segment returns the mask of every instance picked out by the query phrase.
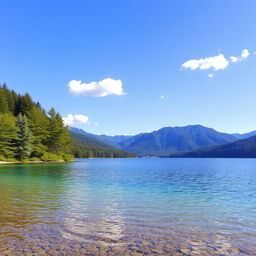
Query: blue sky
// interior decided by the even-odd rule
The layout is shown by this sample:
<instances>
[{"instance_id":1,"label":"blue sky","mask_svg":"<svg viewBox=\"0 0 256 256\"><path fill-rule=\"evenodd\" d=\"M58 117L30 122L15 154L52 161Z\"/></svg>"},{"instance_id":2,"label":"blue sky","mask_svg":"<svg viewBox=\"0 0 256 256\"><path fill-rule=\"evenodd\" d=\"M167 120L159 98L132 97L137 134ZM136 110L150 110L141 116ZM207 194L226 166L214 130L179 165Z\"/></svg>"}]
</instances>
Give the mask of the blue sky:
<instances>
[{"instance_id":1,"label":"blue sky","mask_svg":"<svg viewBox=\"0 0 256 256\"><path fill-rule=\"evenodd\" d=\"M35 1L4 0L0 4L1 9L0 42L0 81L20 93L28 92L47 109L53 106L74 125L96 134L133 134L155 130L165 126L180 126L192 124L201 124L225 132L245 132L256 130L255 108L256 80L255 72L256 62L256 35L255 22L256 1L243 0L229 1L184 0L170 1L129 0L119 1L114 0L88 1L84 0L60 1L39 0ZM223 60L208 58L223 55L228 64L223 64ZM246 48L250 55L242 59L241 54ZM70 81L75 81L76 88L69 88ZM194 60L192 65L183 66L188 60ZM233 63L230 59L231 55L237 57Z\"/></svg>"}]
</instances>

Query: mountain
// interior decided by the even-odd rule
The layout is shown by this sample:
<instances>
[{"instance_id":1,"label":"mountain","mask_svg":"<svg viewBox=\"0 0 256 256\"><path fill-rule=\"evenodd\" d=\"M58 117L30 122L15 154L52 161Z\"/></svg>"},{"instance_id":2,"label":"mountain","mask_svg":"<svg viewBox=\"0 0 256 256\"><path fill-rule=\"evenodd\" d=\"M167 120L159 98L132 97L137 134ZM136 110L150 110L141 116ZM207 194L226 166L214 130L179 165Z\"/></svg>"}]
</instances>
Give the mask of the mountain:
<instances>
[{"instance_id":1,"label":"mountain","mask_svg":"<svg viewBox=\"0 0 256 256\"><path fill-rule=\"evenodd\" d=\"M203 147L223 144L227 143L232 142L238 139L238 134L235 135L224 133L219 132L213 129L209 128L199 125L190 125L183 127L166 127L156 131L149 133L142 133L137 135L131 136L118 136L96 135L88 133L82 130L77 128L69 127L71 131L78 133L97 140L105 144L107 144L117 149L123 150L137 154L139 156L167 156L175 152L188 151Z\"/></svg>"},{"instance_id":2,"label":"mountain","mask_svg":"<svg viewBox=\"0 0 256 256\"><path fill-rule=\"evenodd\" d=\"M128 139L134 136L130 136L118 135L114 136L102 135L97 135L90 133L88 133L81 129L74 127L69 127L69 130L72 132L83 135L89 138L91 138L103 143L111 146L117 149L121 149L121 147L119 144Z\"/></svg>"},{"instance_id":3,"label":"mountain","mask_svg":"<svg viewBox=\"0 0 256 256\"><path fill-rule=\"evenodd\" d=\"M188 152L172 154L170 157L177 157L206 158L255 158L256 156L256 136L253 136L248 138L225 144L216 146L203 148L196 150Z\"/></svg>"},{"instance_id":4,"label":"mountain","mask_svg":"<svg viewBox=\"0 0 256 256\"><path fill-rule=\"evenodd\" d=\"M253 131L248 133L242 134L237 133L235 134L231 134L234 136L239 140L241 139L245 139L256 135L256 131Z\"/></svg>"},{"instance_id":5,"label":"mountain","mask_svg":"<svg viewBox=\"0 0 256 256\"><path fill-rule=\"evenodd\" d=\"M216 145L231 142L236 140L236 137L232 135L218 132L213 129L204 127L199 125L191 125L184 127L167 127L151 133L140 134L127 140L123 141L120 145L122 149L131 152L133 152L141 156L145 155L152 156L165 156L175 152L186 151L191 150L202 147Z\"/></svg>"},{"instance_id":6,"label":"mountain","mask_svg":"<svg viewBox=\"0 0 256 256\"><path fill-rule=\"evenodd\" d=\"M73 143L73 152L72 152L76 158L88 158L92 157L99 158L122 158L133 157L137 156L135 154L119 150L114 148L110 145L104 143L93 138L87 136L80 133L74 133L76 132L70 130Z\"/></svg>"},{"instance_id":7,"label":"mountain","mask_svg":"<svg viewBox=\"0 0 256 256\"><path fill-rule=\"evenodd\" d=\"M70 129L71 135L71 136L74 140L75 139L81 140L85 142L93 145L99 147L107 149L116 149L116 148L109 144L108 144L96 139L96 138L89 136L85 133L84 134L82 133L78 133L71 130Z\"/></svg>"}]
</instances>

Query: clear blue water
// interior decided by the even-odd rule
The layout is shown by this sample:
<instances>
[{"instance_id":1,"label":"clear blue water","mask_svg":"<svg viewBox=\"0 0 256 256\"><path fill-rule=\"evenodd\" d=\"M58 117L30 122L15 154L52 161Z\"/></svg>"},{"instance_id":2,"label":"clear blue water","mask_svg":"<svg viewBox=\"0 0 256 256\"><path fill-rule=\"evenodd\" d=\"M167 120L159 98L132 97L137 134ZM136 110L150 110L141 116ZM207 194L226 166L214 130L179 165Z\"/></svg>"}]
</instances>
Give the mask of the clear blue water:
<instances>
[{"instance_id":1,"label":"clear blue water","mask_svg":"<svg viewBox=\"0 0 256 256\"><path fill-rule=\"evenodd\" d=\"M2 248L13 243L17 245L33 243L35 247L37 242L43 244L48 248L57 243L88 245L107 248L111 247L134 248L146 250L155 250L154 254L168 254L168 248L178 254L189 251L193 255L231 255L256 255L256 160L252 159L99 159L81 160L72 163L15 165L0 165L0 244Z\"/></svg>"}]
</instances>

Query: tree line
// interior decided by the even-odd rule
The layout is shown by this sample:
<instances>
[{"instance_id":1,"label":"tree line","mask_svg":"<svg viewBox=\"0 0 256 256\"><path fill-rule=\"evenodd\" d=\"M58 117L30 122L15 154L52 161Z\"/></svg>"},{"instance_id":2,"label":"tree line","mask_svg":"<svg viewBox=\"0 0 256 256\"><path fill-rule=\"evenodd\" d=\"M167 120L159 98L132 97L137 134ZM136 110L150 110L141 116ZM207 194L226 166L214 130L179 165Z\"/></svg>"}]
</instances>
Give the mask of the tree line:
<instances>
[{"instance_id":1,"label":"tree line","mask_svg":"<svg viewBox=\"0 0 256 256\"><path fill-rule=\"evenodd\" d=\"M0 88L0 159L16 159L22 161L26 159L41 160L67 160L72 158L72 143L68 129L64 125L61 115L52 108L48 113L42 108L40 104L33 101L29 94L21 95L12 90L9 90L4 83Z\"/></svg>"},{"instance_id":2,"label":"tree line","mask_svg":"<svg viewBox=\"0 0 256 256\"><path fill-rule=\"evenodd\" d=\"M77 158L127 158L136 157L136 155L132 153L127 152L111 148L107 148L95 145L92 144L85 141L87 138L83 135L72 133L73 145L73 153L76 159Z\"/></svg>"},{"instance_id":3,"label":"tree line","mask_svg":"<svg viewBox=\"0 0 256 256\"><path fill-rule=\"evenodd\" d=\"M117 150L104 148L88 143L80 138L71 135L70 131L65 126L61 115L52 108L47 112L38 102L34 102L29 94L27 93L23 95L18 94L13 90L9 90L5 83L4 85L0 85L0 160L16 160L23 161L27 159L32 160L54 161L55 160L70 160L75 157L80 158L88 158L92 157L96 158L125 157L133 157L136 155Z\"/></svg>"}]
</instances>

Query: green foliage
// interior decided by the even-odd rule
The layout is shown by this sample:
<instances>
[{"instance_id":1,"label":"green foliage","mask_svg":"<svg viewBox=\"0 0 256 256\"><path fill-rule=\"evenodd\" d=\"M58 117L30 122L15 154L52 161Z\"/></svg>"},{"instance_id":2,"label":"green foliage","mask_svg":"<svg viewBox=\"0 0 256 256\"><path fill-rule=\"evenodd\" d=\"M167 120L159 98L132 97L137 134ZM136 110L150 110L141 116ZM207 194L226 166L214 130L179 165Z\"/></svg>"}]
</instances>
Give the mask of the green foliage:
<instances>
[{"instance_id":1,"label":"green foliage","mask_svg":"<svg viewBox=\"0 0 256 256\"><path fill-rule=\"evenodd\" d=\"M45 153L40 159L44 161L53 161L62 160L62 157L56 154L51 153L47 152L45 152Z\"/></svg>"},{"instance_id":2,"label":"green foliage","mask_svg":"<svg viewBox=\"0 0 256 256\"><path fill-rule=\"evenodd\" d=\"M72 139L69 131L64 124L61 115L52 108L48 113L41 107L40 103L32 101L30 94L20 95L13 91L9 90L5 84L0 87L0 161L6 161L11 159L15 156L17 160L24 161L32 160L52 161L63 160L68 161L73 159L74 155L78 158L87 157L87 158L96 157L132 157L136 155L123 151L117 150L105 143L101 142L96 139L85 137L79 137L80 135L74 135Z\"/></svg>"},{"instance_id":3,"label":"green foliage","mask_svg":"<svg viewBox=\"0 0 256 256\"><path fill-rule=\"evenodd\" d=\"M17 137L17 128L15 122L15 118L12 114L8 113L3 113L1 114L0 115L0 155L7 158L13 157L14 153L14 144Z\"/></svg>"},{"instance_id":4,"label":"green foliage","mask_svg":"<svg viewBox=\"0 0 256 256\"><path fill-rule=\"evenodd\" d=\"M56 154L58 154L61 152L68 152L71 146L71 141L69 136L69 132L66 127L65 127L62 119L59 113L58 113L52 108L49 112L49 121L47 129L48 133L47 144L49 152Z\"/></svg>"},{"instance_id":5,"label":"green foliage","mask_svg":"<svg viewBox=\"0 0 256 256\"><path fill-rule=\"evenodd\" d=\"M7 99L5 93L6 92L2 89L0 89L0 112L3 113L8 113L9 111Z\"/></svg>"},{"instance_id":6,"label":"green foliage","mask_svg":"<svg viewBox=\"0 0 256 256\"><path fill-rule=\"evenodd\" d=\"M62 155L61 155L63 160L68 161L70 161L74 159L74 155L70 154L63 153Z\"/></svg>"},{"instance_id":7,"label":"green foliage","mask_svg":"<svg viewBox=\"0 0 256 256\"><path fill-rule=\"evenodd\" d=\"M16 123L16 124L18 128L17 134L16 149L16 158L20 160L23 160L29 157L32 151L32 133L30 129L29 128L27 119L25 115L24 116L20 113L17 118Z\"/></svg>"},{"instance_id":8,"label":"green foliage","mask_svg":"<svg viewBox=\"0 0 256 256\"><path fill-rule=\"evenodd\" d=\"M34 157L30 157L30 159L28 160L33 161L41 161L41 158Z\"/></svg>"},{"instance_id":9,"label":"green foliage","mask_svg":"<svg viewBox=\"0 0 256 256\"><path fill-rule=\"evenodd\" d=\"M6 158L0 155L0 161L9 162L15 162L18 161L14 158Z\"/></svg>"},{"instance_id":10,"label":"green foliage","mask_svg":"<svg viewBox=\"0 0 256 256\"><path fill-rule=\"evenodd\" d=\"M69 161L73 160L73 155L64 153L59 154L55 154L47 152L38 160L47 161L56 161L60 160Z\"/></svg>"},{"instance_id":11,"label":"green foliage","mask_svg":"<svg viewBox=\"0 0 256 256\"><path fill-rule=\"evenodd\" d=\"M30 111L28 112L28 116L29 126L33 135L32 138L32 150L31 157L34 157L39 158L44 155L47 149L47 145L46 144L48 136L48 130L47 132L48 122L49 124L48 118L44 111L39 107L34 105Z\"/></svg>"},{"instance_id":12,"label":"green foliage","mask_svg":"<svg viewBox=\"0 0 256 256\"><path fill-rule=\"evenodd\" d=\"M117 150L101 142L99 142L96 144L91 144L92 139L84 135L75 133L72 133L73 143L73 153L76 159L77 158L121 158L136 157L136 155L135 154L119 150Z\"/></svg>"},{"instance_id":13,"label":"green foliage","mask_svg":"<svg viewBox=\"0 0 256 256\"><path fill-rule=\"evenodd\" d=\"M32 100L29 94L26 94L22 96L19 96L19 99L17 105L17 109L18 113L20 113L24 115L28 115L29 112L35 104Z\"/></svg>"},{"instance_id":14,"label":"green foliage","mask_svg":"<svg viewBox=\"0 0 256 256\"><path fill-rule=\"evenodd\" d=\"M14 156L18 159L23 161L30 157L34 160L49 159L55 160L64 159L69 160L74 156L70 155L71 149L71 143L69 131L67 129L64 125L60 114L56 113L54 109L50 111L48 116L45 110L41 107L40 103L34 103L29 94L20 95L8 89L5 84L0 87L0 156L4 159L10 159Z\"/></svg>"}]
</instances>

